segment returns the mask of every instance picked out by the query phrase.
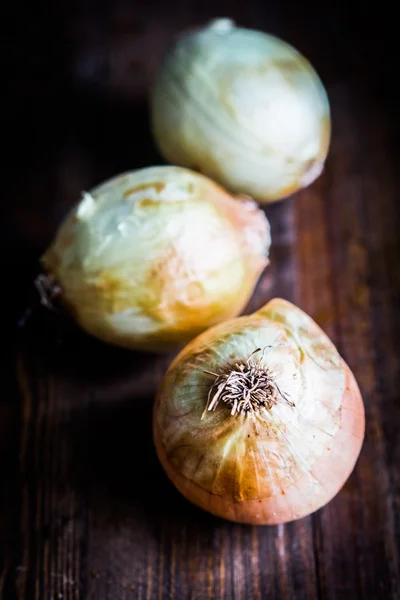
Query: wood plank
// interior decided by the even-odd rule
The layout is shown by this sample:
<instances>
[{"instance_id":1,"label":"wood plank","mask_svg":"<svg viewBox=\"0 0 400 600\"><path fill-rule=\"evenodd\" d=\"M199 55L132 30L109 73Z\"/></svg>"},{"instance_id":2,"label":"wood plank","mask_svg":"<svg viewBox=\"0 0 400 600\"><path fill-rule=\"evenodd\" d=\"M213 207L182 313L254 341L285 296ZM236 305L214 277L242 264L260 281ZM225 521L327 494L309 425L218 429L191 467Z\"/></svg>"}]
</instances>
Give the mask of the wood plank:
<instances>
[{"instance_id":1,"label":"wood plank","mask_svg":"<svg viewBox=\"0 0 400 600\"><path fill-rule=\"evenodd\" d=\"M367 135L365 115L358 114L350 99L350 89L340 88L330 92L337 110L334 114L336 130L327 171L324 179L306 192L297 204L298 227L300 232L301 280L302 284L299 301L330 334L354 372L363 392L367 421L366 440L356 469L341 493L322 511L314 517L317 534L317 559L323 575L322 596L331 599L348 598L352 591L359 598L397 598L399 593L399 567L394 525L395 515L395 500L398 496L398 482L391 482L387 464L387 449L397 445L394 433L384 429L384 416L389 411L394 418L398 410L398 398L382 394L377 387L379 379L377 359L380 353L388 357L391 382L398 376L398 362L392 349L391 333L386 326L387 339L382 339L384 328L374 320L373 295L380 291L374 282L379 277L385 295L390 294L391 285L382 281L382 270L393 262L393 257L385 262L380 255L387 245L399 256L399 240L396 228L389 224L393 210L390 176L386 169L386 180L371 170L377 141ZM396 305L386 297L382 317L396 311ZM377 107L370 107L368 121L377 117ZM380 130L384 136L385 122L380 121Z\"/></svg>"},{"instance_id":2,"label":"wood plank","mask_svg":"<svg viewBox=\"0 0 400 600\"><path fill-rule=\"evenodd\" d=\"M354 371L363 392L367 419L366 439L357 467L342 491L329 505L311 517L284 526L255 528L223 522L189 505L168 482L156 459L151 437L151 407L156 388L173 354L161 356L125 352L96 342L56 315L37 311L19 334L17 356L18 395L14 383L3 385L0 403L0 468L3 476L0 503L0 535L4 542L0 558L0 600L226 599L311 600L400 600L400 459L400 365L397 346L400 333L400 247L397 178L399 143L396 106L390 84L392 76L388 45L379 43L395 28L375 10L366 18L345 14L339 6L290 2L268 5L264 3L187 2L177 16L157 3L146 3L140 11L120 0L91 9L90 4L59 9L49 32L37 16L25 20L14 45L25 59L24 68L13 69L13 86L5 114L11 113L10 174L5 183L9 223L0 241L2 274L12 292L4 294L7 336L23 306L37 258L69 206L84 189L117 172L161 161L148 134L147 90L162 53L181 29L224 13L249 26L262 27L288 39L310 58L327 83L333 111L334 135L325 173L314 185L292 198L266 208L274 239L270 264L245 312L253 312L274 295L296 301L326 330ZM12 372L13 353L0 367L3 379ZM25 142L24 146L14 133L19 123Z\"/></svg>"}]
</instances>

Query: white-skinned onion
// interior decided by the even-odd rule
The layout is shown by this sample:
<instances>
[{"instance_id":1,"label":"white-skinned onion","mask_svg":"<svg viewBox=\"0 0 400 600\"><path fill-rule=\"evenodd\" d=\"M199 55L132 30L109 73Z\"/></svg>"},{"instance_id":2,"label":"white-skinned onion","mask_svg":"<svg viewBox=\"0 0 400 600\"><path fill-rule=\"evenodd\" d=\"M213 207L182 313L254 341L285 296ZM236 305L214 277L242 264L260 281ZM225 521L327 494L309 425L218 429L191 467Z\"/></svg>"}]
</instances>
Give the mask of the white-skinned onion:
<instances>
[{"instance_id":1,"label":"white-skinned onion","mask_svg":"<svg viewBox=\"0 0 400 600\"><path fill-rule=\"evenodd\" d=\"M125 347L160 351L182 344L210 326L240 313L247 302L262 271L267 264L270 241L269 222L253 200L246 198L234 198L208 178L183 168L166 166L149 168L122 174L94 188L70 211L42 259L43 266L61 289L61 299L80 325L88 332L106 341Z\"/></svg>"},{"instance_id":2,"label":"white-skinned onion","mask_svg":"<svg viewBox=\"0 0 400 600\"><path fill-rule=\"evenodd\" d=\"M152 93L152 124L154 137L163 155L172 163L195 169L214 179L232 191L246 193L260 201L269 202L282 198L311 183L321 173L328 150L330 138L330 111L327 93L311 64L291 46L279 39L261 32L237 27L228 19L218 19L206 27L189 32L180 39L167 55L156 79Z\"/></svg>"}]
</instances>

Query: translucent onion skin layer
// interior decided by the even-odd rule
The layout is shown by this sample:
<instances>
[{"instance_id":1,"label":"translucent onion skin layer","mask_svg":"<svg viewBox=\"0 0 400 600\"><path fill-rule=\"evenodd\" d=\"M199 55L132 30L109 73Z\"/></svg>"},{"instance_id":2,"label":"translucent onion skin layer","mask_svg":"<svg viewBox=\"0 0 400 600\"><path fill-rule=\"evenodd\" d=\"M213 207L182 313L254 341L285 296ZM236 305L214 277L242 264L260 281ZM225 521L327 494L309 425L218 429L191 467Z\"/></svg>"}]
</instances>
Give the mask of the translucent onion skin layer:
<instances>
[{"instance_id":1,"label":"translucent onion skin layer","mask_svg":"<svg viewBox=\"0 0 400 600\"><path fill-rule=\"evenodd\" d=\"M203 509L225 519L250 524L277 524L299 519L321 508L337 494L353 470L363 442L365 422L362 398L354 376L326 335L308 315L287 301L275 299L253 315L237 318L214 327L193 340L177 357L171 365L160 388L154 409L153 430L157 454L169 478L186 498ZM215 410L205 411L208 392L213 379L206 371L217 373L232 362L245 361L256 348L263 348L262 364L273 372L280 387L296 406L292 406L283 400L269 410L252 417L240 414L233 417L227 404L219 403Z\"/></svg>"},{"instance_id":2,"label":"translucent onion skin layer","mask_svg":"<svg viewBox=\"0 0 400 600\"><path fill-rule=\"evenodd\" d=\"M264 214L250 198L234 198L206 177L179 167L166 166L149 168L122 174L93 189L75 206L62 224L52 244L42 258L44 269L53 276L62 290L62 299L77 321L86 331L105 341L129 348L162 351L185 343L212 325L239 314L249 299L259 276L266 265L271 240L269 224Z\"/></svg>"},{"instance_id":3,"label":"translucent onion skin layer","mask_svg":"<svg viewBox=\"0 0 400 600\"><path fill-rule=\"evenodd\" d=\"M261 202L270 202L283 198L312 183L321 173L330 143L330 106L324 87L310 63L291 46L277 38L258 31L235 27L233 23L226 19L217 20L207 27L193 31L182 37L167 55L156 78L151 98L153 135L161 151L169 162L198 170L233 191L247 193Z\"/></svg>"}]
</instances>

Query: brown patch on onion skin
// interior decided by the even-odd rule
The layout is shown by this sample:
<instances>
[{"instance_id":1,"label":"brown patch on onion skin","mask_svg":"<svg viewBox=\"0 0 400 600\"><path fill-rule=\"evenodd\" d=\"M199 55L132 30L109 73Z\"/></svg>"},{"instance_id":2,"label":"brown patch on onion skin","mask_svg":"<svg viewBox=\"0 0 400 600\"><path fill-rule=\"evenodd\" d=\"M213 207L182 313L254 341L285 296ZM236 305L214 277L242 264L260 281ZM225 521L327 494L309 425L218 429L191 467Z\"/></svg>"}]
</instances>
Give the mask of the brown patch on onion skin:
<instances>
[{"instance_id":1,"label":"brown patch on onion skin","mask_svg":"<svg viewBox=\"0 0 400 600\"><path fill-rule=\"evenodd\" d=\"M325 160L329 149L331 136L331 122L330 115L326 113L321 119L321 134L320 138L321 140L320 147L319 160Z\"/></svg>"},{"instance_id":2,"label":"brown patch on onion skin","mask_svg":"<svg viewBox=\"0 0 400 600\"><path fill-rule=\"evenodd\" d=\"M323 171L325 161L329 147L330 141L330 117L326 116L322 121L323 125L322 124L320 151L317 157L306 162L299 166L299 170L294 180L286 186L281 187L277 193L273 195L265 196L257 196L257 201L264 203L273 203L288 197L300 190L312 184L315 180L319 178ZM314 168L314 166L320 164L320 169L312 179L307 179L307 173ZM293 164L292 159L289 159L288 163Z\"/></svg>"},{"instance_id":3,"label":"brown patch on onion skin","mask_svg":"<svg viewBox=\"0 0 400 600\"><path fill-rule=\"evenodd\" d=\"M83 329L109 343L129 348L135 348L153 351L179 346L196 336L209 327L220 321L236 316L246 304L253 285L250 277L243 281L240 290L229 290L216 301L211 302L205 297L202 301L198 299L191 306L176 299L175 291L171 288L169 292L164 289L166 299L170 299L165 307L156 300L161 295L162 281L167 282L177 275L173 270L168 275L169 266L162 261L158 264L153 266L145 285L148 292L140 297L135 296L134 304L142 309L145 315L159 322L159 328L153 333L142 336L139 331L136 336L131 332L125 336L121 332L117 339L113 329L101 315L106 314L112 315L130 308L133 304L134 288L129 294L129 287L125 281L124 284L109 271L102 271L91 284L87 284L78 290L74 290L73 297L65 293L61 299L66 308L73 316Z\"/></svg>"},{"instance_id":4,"label":"brown patch on onion skin","mask_svg":"<svg viewBox=\"0 0 400 600\"><path fill-rule=\"evenodd\" d=\"M102 271L98 277L97 276L96 288L101 290L107 295L111 295L113 296L121 292L122 286L120 280L112 275L111 273L106 271Z\"/></svg>"},{"instance_id":5,"label":"brown patch on onion skin","mask_svg":"<svg viewBox=\"0 0 400 600\"><path fill-rule=\"evenodd\" d=\"M277 71L281 73L290 87L298 88L298 79L299 75L303 76L305 72L314 78L313 69L308 61L299 54L290 58L274 59L271 58L262 63L252 65L241 64L231 70L227 77L220 79L218 86L218 98L221 105L225 107L229 114L236 120L238 116L235 105L230 100L230 93L234 83L245 74L252 78L257 77L263 77L270 71Z\"/></svg>"},{"instance_id":6,"label":"brown patch on onion skin","mask_svg":"<svg viewBox=\"0 0 400 600\"><path fill-rule=\"evenodd\" d=\"M136 206L141 207L139 208L144 208L157 205L160 203L156 200L151 199L149 198L145 198L147 199L140 200L137 204Z\"/></svg>"},{"instance_id":7,"label":"brown patch on onion skin","mask_svg":"<svg viewBox=\"0 0 400 600\"><path fill-rule=\"evenodd\" d=\"M294 194L305 187L307 187L320 176L323 171L323 163L321 163L321 172L305 184L305 174L321 160L318 158L306 162L304 165L299 165L299 171L295 179L287 185L280 188L274 195L262 196L263 195L257 196L257 200L261 203L266 204L274 203L284 199ZM325 152L320 154L324 154L325 159Z\"/></svg>"},{"instance_id":8,"label":"brown patch on onion skin","mask_svg":"<svg viewBox=\"0 0 400 600\"><path fill-rule=\"evenodd\" d=\"M153 183L149 183L145 184L145 183L135 186L131 187L124 191L123 196L126 197L138 192L151 189L154 189L156 193L159 193L165 189L165 184L161 182L151 182Z\"/></svg>"}]
</instances>

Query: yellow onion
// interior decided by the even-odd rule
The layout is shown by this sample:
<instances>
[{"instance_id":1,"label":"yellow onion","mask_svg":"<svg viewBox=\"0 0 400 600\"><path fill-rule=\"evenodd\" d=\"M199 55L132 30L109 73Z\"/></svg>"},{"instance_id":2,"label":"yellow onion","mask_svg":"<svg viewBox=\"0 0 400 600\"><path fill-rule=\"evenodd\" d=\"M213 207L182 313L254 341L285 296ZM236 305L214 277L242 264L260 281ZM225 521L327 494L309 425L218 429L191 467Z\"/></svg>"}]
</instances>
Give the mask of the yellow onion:
<instances>
[{"instance_id":1,"label":"yellow onion","mask_svg":"<svg viewBox=\"0 0 400 600\"><path fill-rule=\"evenodd\" d=\"M351 473L361 448L364 434L364 410L361 396L354 376L329 339L311 318L294 305L281 299L274 299L256 313L231 320L216 326L196 338L179 354L170 367L160 388L154 409L154 439L159 458L168 476L183 495L198 506L218 516L234 521L252 524L277 524L304 517L326 504L341 488Z\"/></svg>"},{"instance_id":2,"label":"yellow onion","mask_svg":"<svg viewBox=\"0 0 400 600\"><path fill-rule=\"evenodd\" d=\"M63 222L54 240L42 258L43 266L61 289L64 303L85 330L103 340L126 347L159 351L186 342L210 326L240 313L247 302L261 272L266 265L270 242L269 224L264 214L250 198L234 198L206 177L179 167L166 166L149 168L122 174L85 193Z\"/></svg>"},{"instance_id":3,"label":"yellow onion","mask_svg":"<svg viewBox=\"0 0 400 600\"><path fill-rule=\"evenodd\" d=\"M154 137L163 155L172 163L195 169L213 178L233 191L246 193L260 201L270 202L282 198L311 183L321 173L328 150L330 138L330 109L325 89L310 63L291 46L279 39L261 32L237 27L228 19L218 19L208 26L185 34L168 53L156 78L152 95L152 124Z\"/></svg>"}]
</instances>

